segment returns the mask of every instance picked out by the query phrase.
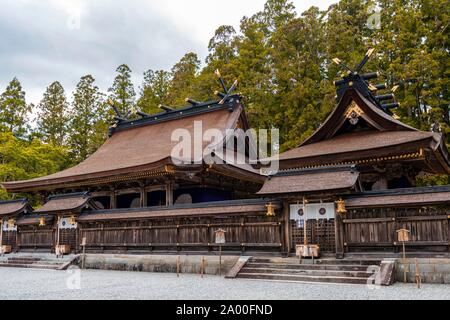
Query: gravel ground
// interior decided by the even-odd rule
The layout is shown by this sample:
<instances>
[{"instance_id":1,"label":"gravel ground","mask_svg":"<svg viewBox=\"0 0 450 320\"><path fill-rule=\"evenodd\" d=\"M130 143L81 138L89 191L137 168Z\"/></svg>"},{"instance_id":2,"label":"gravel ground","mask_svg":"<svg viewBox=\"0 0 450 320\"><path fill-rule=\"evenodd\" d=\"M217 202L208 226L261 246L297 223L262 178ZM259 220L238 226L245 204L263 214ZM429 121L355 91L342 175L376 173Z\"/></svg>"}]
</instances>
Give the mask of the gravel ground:
<instances>
[{"instance_id":1,"label":"gravel ground","mask_svg":"<svg viewBox=\"0 0 450 320\"><path fill-rule=\"evenodd\" d=\"M202 279L199 275L182 274L179 278L174 274L164 274L112 271L82 270L55 271L51 270L21 269L0 268L0 300L9 299L110 299L154 299L158 300L179 299L231 300L239 297L240 300L253 299L283 300L288 299L300 300L305 299L340 299L398 299L402 300L417 299L441 299L450 300L450 285L438 285L424 284L420 290L413 285L396 284L390 287L379 287L372 289L365 285L319 284L259 281L235 279L225 279L214 276L206 276Z\"/></svg>"}]
</instances>

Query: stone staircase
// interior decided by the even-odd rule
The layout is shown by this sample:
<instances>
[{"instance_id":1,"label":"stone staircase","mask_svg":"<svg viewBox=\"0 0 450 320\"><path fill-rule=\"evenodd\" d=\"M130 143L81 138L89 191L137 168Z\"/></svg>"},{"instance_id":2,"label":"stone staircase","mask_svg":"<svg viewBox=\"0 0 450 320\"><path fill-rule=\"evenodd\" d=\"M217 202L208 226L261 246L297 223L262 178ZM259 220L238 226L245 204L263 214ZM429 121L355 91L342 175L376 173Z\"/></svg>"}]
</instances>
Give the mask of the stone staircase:
<instances>
[{"instance_id":1,"label":"stone staircase","mask_svg":"<svg viewBox=\"0 0 450 320\"><path fill-rule=\"evenodd\" d=\"M380 272L381 260L368 259L362 260L349 260L327 259L315 260L313 265L312 260L304 260L300 263L299 259L291 258L284 259L278 258L250 258L236 275L236 278L281 281L310 282L338 283L357 284L368 284L368 278Z\"/></svg>"},{"instance_id":2,"label":"stone staircase","mask_svg":"<svg viewBox=\"0 0 450 320\"><path fill-rule=\"evenodd\" d=\"M3 256L0 256L0 267L15 268L33 268L40 269L63 270L65 269L78 257L73 255L65 256L62 258L58 258L53 254L24 254L20 253L18 254L11 254Z\"/></svg>"}]
</instances>

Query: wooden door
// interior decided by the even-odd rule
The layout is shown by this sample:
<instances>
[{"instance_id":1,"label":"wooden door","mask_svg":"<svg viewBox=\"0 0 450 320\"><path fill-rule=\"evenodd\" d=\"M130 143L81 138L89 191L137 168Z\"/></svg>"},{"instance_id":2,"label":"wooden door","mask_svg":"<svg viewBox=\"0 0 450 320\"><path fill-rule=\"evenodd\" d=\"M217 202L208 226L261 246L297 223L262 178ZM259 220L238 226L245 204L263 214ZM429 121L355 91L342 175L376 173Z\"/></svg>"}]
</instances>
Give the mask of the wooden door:
<instances>
[{"instance_id":1,"label":"wooden door","mask_svg":"<svg viewBox=\"0 0 450 320\"><path fill-rule=\"evenodd\" d=\"M328 219L319 219L317 220L307 220L306 230L308 242L310 244L318 244L322 252L331 253L335 253L335 219L326 220ZM296 245L304 243L304 230L303 223L297 221L291 220L292 248L294 251Z\"/></svg>"},{"instance_id":2,"label":"wooden door","mask_svg":"<svg viewBox=\"0 0 450 320\"><path fill-rule=\"evenodd\" d=\"M54 249L55 239L55 231L53 226L46 226L42 227L36 226L19 226L17 233L17 244L18 250L23 250L27 251L32 250L46 251L50 252Z\"/></svg>"}]
</instances>

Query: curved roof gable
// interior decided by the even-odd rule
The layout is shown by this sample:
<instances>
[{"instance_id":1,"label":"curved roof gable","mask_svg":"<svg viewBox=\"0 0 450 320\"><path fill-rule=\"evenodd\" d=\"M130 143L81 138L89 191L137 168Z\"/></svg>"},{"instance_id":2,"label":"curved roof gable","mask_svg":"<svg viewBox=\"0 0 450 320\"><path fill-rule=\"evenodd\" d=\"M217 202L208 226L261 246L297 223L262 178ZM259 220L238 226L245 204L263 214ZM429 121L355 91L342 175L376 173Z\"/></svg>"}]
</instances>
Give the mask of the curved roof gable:
<instances>
[{"instance_id":1,"label":"curved roof gable","mask_svg":"<svg viewBox=\"0 0 450 320\"><path fill-rule=\"evenodd\" d=\"M387 159L395 160L395 157L413 157L423 161L426 169L436 173L450 173L450 158L445 143L443 134L434 132L426 132L418 130L395 119L365 96L358 88L350 87L344 91L337 106L326 120L314 134L307 139L298 147L283 153L279 155L281 169L312 167L342 163L356 163L360 161Z\"/></svg>"},{"instance_id":2,"label":"curved roof gable","mask_svg":"<svg viewBox=\"0 0 450 320\"><path fill-rule=\"evenodd\" d=\"M358 116L366 122L372 129L379 131L419 131L395 119L379 108L361 94L358 90L350 88L344 94L335 109L315 133L303 142L300 146L302 146L333 138L350 118L352 112L356 112Z\"/></svg>"},{"instance_id":3,"label":"curved roof gable","mask_svg":"<svg viewBox=\"0 0 450 320\"><path fill-rule=\"evenodd\" d=\"M33 210L32 209L29 204L27 199L18 199L20 200L0 201L0 217L8 216L12 216L23 213L31 212Z\"/></svg>"}]
</instances>

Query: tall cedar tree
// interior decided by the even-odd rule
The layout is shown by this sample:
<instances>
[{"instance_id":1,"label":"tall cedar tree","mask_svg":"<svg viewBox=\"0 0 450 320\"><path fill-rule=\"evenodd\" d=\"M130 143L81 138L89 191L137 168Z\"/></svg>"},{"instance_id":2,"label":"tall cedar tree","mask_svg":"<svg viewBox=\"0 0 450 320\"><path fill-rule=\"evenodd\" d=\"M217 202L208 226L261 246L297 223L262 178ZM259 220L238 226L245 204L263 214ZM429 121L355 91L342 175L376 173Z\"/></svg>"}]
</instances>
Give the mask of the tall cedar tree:
<instances>
[{"instance_id":1,"label":"tall cedar tree","mask_svg":"<svg viewBox=\"0 0 450 320\"><path fill-rule=\"evenodd\" d=\"M138 108L142 111L149 114L156 113L162 111L157 107L162 104L168 104L168 96L170 88L171 81L171 77L169 72L162 70L155 71L149 70L144 73L144 80L142 85L140 89L140 96L137 103Z\"/></svg>"},{"instance_id":2,"label":"tall cedar tree","mask_svg":"<svg viewBox=\"0 0 450 320\"><path fill-rule=\"evenodd\" d=\"M193 97L193 88L196 77L200 67L200 61L195 53L190 52L181 58L179 62L174 65L171 71L171 76L172 76L169 94L168 95L168 104L175 106L180 106L185 105L185 99L188 97Z\"/></svg>"},{"instance_id":3,"label":"tall cedar tree","mask_svg":"<svg viewBox=\"0 0 450 320\"><path fill-rule=\"evenodd\" d=\"M68 141L73 158L77 162L81 162L94 152L103 143L107 136L107 110L98 87L95 84L95 79L90 75L86 75L81 78L73 94L72 110L70 116L71 120L69 129L70 133Z\"/></svg>"},{"instance_id":4,"label":"tall cedar tree","mask_svg":"<svg viewBox=\"0 0 450 320\"><path fill-rule=\"evenodd\" d=\"M110 92L109 98L113 101L120 112L125 115L130 111L134 111L135 107L135 99L136 95L135 91L134 86L131 80L131 76L132 70L125 64L121 64L116 70L117 74L112 85L108 90L109 94Z\"/></svg>"},{"instance_id":5,"label":"tall cedar tree","mask_svg":"<svg viewBox=\"0 0 450 320\"><path fill-rule=\"evenodd\" d=\"M61 84L56 81L51 84L46 90L38 106L38 111L37 132L41 135L44 142L52 144L56 146L67 146L68 128L68 112L69 105L66 99L64 90Z\"/></svg>"},{"instance_id":6,"label":"tall cedar tree","mask_svg":"<svg viewBox=\"0 0 450 320\"><path fill-rule=\"evenodd\" d=\"M26 104L25 93L22 89L21 84L17 78L13 78L11 82L8 85L5 91L0 95L0 131L7 131L12 132L15 136L22 137L25 135L28 130L27 123L27 118L28 114L31 110L31 106Z\"/></svg>"}]
</instances>

